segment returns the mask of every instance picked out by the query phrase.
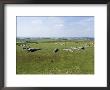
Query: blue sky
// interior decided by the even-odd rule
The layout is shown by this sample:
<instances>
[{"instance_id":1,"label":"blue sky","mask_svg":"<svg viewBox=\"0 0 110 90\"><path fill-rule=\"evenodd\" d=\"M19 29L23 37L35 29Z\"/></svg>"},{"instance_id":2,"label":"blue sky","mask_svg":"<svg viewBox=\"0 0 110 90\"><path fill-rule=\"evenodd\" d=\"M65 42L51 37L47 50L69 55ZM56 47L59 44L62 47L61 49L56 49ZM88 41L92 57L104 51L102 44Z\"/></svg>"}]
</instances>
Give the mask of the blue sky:
<instances>
[{"instance_id":1,"label":"blue sky","mask_svg":"<svg viewBox=\"0 0 110 90\"><path fill-rule=\"evenodd\" d=\"M25 17L17 16L17 37L94 37L94 17L92 16L47 16L39 17L41 16L31 17Z\"/></svg>"}]
</instances>

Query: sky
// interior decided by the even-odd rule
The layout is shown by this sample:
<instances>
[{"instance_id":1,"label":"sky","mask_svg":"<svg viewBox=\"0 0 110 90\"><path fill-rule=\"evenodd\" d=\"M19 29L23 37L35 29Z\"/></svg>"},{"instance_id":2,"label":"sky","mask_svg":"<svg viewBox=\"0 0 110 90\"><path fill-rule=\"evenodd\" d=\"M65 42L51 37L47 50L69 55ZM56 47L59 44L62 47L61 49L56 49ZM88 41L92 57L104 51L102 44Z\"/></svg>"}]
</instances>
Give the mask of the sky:
<instances>
[{"instance_id":1,"label":"sky","mask_svg":"<svg viewBox=\"0 0 110 90\"><path fill-rule=\"evenodd\" d=\"M29 16L17 16L16 18L17 22L16 20L17 26L17 37L94 37L94 16L31 16L33 17Z\"/></svg>"}]
</instances>

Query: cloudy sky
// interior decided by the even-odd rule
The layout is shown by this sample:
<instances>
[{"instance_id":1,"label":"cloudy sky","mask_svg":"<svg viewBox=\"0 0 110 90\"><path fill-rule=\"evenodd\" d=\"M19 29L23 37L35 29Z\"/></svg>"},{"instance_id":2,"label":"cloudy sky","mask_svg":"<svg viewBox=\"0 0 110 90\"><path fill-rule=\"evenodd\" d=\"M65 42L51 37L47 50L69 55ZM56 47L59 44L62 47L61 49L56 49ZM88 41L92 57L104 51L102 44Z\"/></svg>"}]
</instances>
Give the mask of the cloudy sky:
<instances>
[{"instance_id":1,"label":"cloudy sky","mask_svg":"<svg viewBox=\"0 0 110 90\"><path fill-rule=\"evenodd\" d=\"M41 16L32 17L28 16L30 17L23 17L17 16L17 37L94 37L94 17L92 16L47 16L39 17Z\"/></svg>"}]
</instances>

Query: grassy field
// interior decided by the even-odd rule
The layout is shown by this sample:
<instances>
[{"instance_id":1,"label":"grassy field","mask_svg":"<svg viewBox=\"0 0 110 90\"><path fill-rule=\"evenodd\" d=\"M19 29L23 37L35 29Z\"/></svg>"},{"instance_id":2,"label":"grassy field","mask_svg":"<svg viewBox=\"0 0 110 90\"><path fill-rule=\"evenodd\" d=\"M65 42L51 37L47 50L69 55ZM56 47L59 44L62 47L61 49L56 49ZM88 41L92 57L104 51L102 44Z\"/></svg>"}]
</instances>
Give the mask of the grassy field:
<instances>
[{"instance_id":1,"label":"grassy field","mask_svg":"<svg viewBox=\"0 0 110 90\"><path fill-rule=\"evenodd\" d=\"M24 49L20 46L16 45L16 74L94 74L94 45L92 45L90 44L94 42L91 40L84 40L80 41L67 41L66 43L65 42L59 42L57 41L33 43L28 43L29 46L35 48L39 48L43 49L35 52L29 52L26 50L22 50ZM76 47L80 47L86 45L89 44L91 45L83 50L75 50L72 52L62 50L65 48ZM52 51L56 48L57 48L60 50L56 53L55 53ZM65 43L65 44L63 45L61 45L61 43Z\"/></svg>"}]
</instances>

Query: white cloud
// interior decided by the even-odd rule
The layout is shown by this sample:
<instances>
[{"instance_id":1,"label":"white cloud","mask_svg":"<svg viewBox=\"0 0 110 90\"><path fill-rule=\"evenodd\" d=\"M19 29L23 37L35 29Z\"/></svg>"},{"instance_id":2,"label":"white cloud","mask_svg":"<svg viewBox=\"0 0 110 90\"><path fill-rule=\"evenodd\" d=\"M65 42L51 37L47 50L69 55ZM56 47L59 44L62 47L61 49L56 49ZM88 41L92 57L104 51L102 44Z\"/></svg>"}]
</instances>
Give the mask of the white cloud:
<instances>
[{"instance_id":1,"label":"white cloud","mask_svg":"<svg viewBox=\"0 0 110 90\"><path fill-rule=\"evenodd\" d=\"M42 24L43 23L42 20L33 20L32 23L35 24Z\"/></svg>"},{"instance_id":2,"label":"white cloud","mask_svg":"<svg viewBox=\"0 0 110 90\"><path fill-rule=\"evenodd\" d=\"M48 17L48 21L53 24L63 24L64 22L64 20L59 17Z\"/></svg>"},{"instance_id":3,"label":"white cloud","mask_svg":"<svg viewBox=\"0 0 110 90\"><path fill-rule=\"evenodd\" d=\"M65 26L62 24L56 24L56 26L61 27Z\"/></svg>"}]
</instances>

